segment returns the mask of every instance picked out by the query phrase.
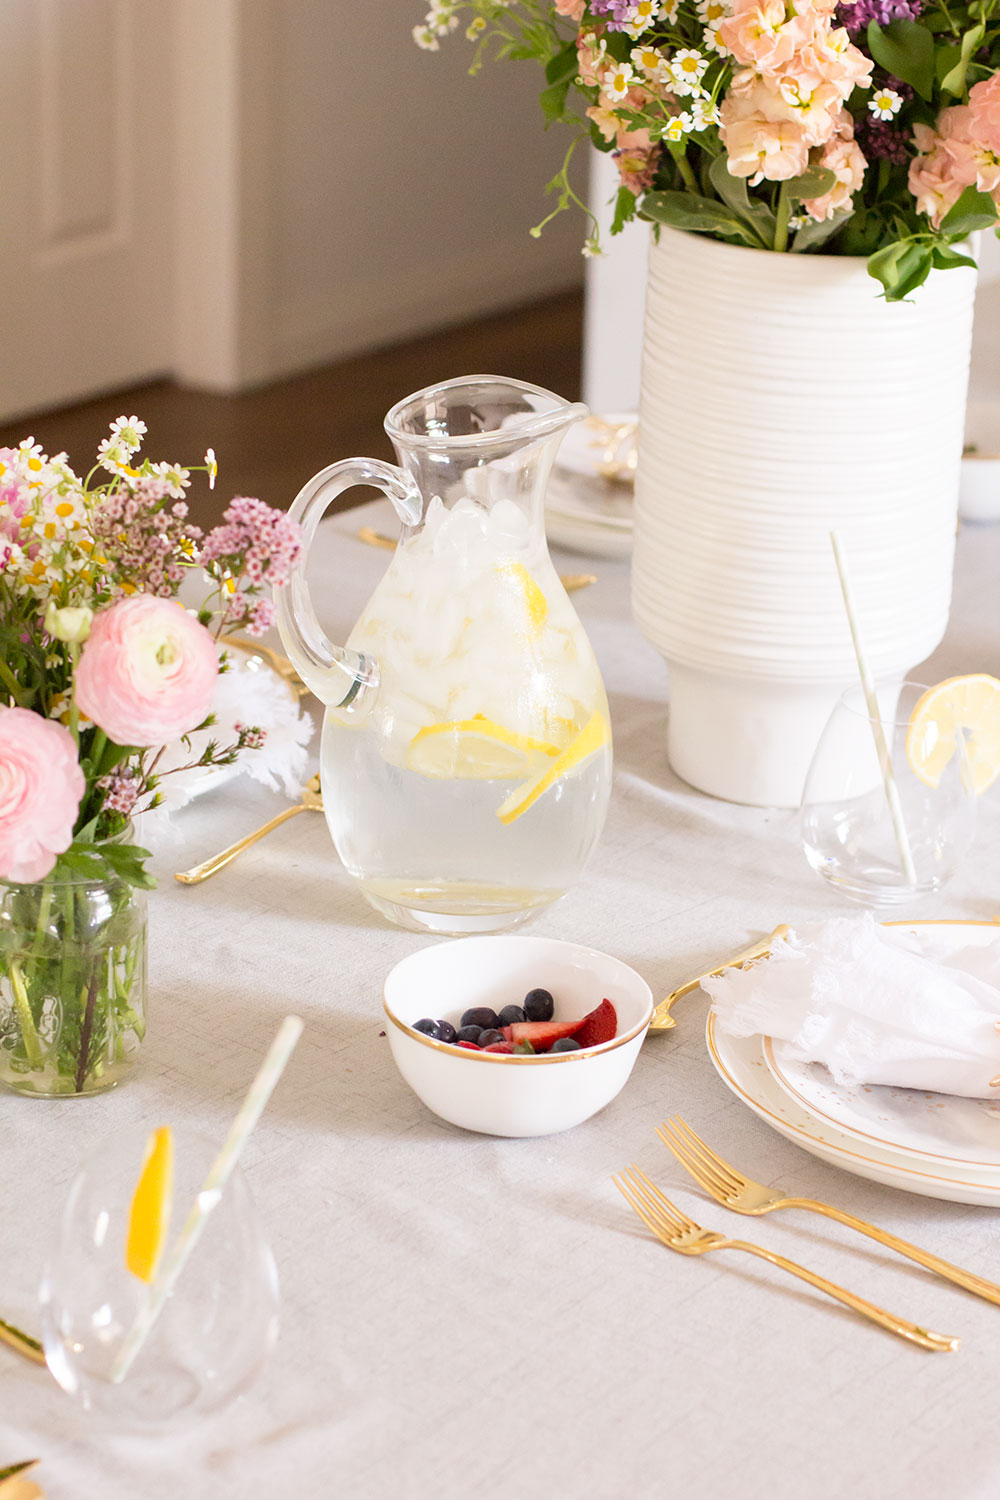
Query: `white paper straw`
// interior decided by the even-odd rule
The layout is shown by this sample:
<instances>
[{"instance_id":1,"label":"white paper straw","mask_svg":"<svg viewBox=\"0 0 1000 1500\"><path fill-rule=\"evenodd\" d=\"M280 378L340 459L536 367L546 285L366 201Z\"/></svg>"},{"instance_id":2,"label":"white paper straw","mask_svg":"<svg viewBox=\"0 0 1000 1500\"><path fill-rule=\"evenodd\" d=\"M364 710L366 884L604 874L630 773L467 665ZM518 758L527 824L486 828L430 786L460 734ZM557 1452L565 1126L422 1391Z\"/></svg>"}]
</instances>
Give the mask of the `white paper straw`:
<instances>
[{"instance_id":1,"label":"white paper straw","mask_svg":"<svg viewBox=\"0 0 1000 1500\"><path fill-rule=\"evenodd\" d=\"M893 828L904 876L909 885L916 886L917 878L897 785L881 720L879 707L863 644L846 564L838 532L833 530L830 535L853 644Z\"/></svg>"},{"instance_id":2,"label":"white paper straw","mask_svg":"<svg viewBox=\"0 0 1000 1500\"><path fill-rule=\"evenodd\" d=\"M284 1070L303 1029L303 1021L296 1016L288 1016L284 1020L234 1120L223 1146L211 1166L184 1225L133 1326L123 1343L111 1369L110 1380L114 1385L123 1381L156 1322L225 1187L254 1128Z\"/></svg>"}]
</instances>

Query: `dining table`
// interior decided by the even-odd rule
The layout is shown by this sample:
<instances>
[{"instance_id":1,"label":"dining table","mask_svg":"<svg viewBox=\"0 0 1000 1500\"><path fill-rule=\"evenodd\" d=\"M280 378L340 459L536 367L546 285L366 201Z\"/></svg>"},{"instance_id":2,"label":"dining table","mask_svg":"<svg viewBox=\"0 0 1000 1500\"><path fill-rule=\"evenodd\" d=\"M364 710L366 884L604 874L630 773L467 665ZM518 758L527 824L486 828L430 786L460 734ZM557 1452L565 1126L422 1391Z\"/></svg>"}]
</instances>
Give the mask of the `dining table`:
<instances>
[{"instance_id":1,"label":"dining table","mask_svg":"<svg viewBox=\"0 0 1000 1500\"><path fill-rule=\"evenodd\" d=\"M180 885L171 876L233 842L288 803L242 776L205 792L159 826L152 867L149 1031L133 1078L98 1098L43 1100L4 1095L0 1318L37 1332L39 1278L79 1163L108 1135L175 1124L221 1141L283 1016L303 1019L303 1035L245 1151L242 1165L281 1276L281 1336L251 1386L194 1425L142 1434L69 1398L47 1370L0 1346L0 1466L31 1458L46 1500L651 1500L994 1500L1000 1490L1000 1310L837 1223L793 1211L748 1221L707 1199L658 1139L656 1124L678 1112L725 1158L768 1186L832 1203L990 1279L1000 1279L1000 1214L897 1190L823 1163L757 1119L720 1081L705 1045L706 996L696 989L675 1006L675 1029L648 1035L627 1085L603 1111L566 1133L519 1140L466 1132L434 1116L404 1083L391 1057L381 996L384 977L405 956L438 939L392 927L368 905L338 859L321 815L296 816L202 885ZM614 734L614 787L604 833L576 887L521 930L589 945L622 958L651 985L655 998L776 927L858 912L817 876L804 858L796 811L733 805L699 793L673 775L666 754L668 670L630 618L628 562L553 550L559 569L598 575L573 599L605 676ZM903 1342L780 1271L743 1255L681 1256L656 1241L618 1193L611 1175L635 1162L698 1225L759 1242L912 1321L961 1338L954 1353L928 1353ZM964 525L958 538L952 619L941 647L910 675L930 684L953 674L1000 671L1000 527ZM378 500L324 521L309 562L313 597L330 637L344 640L390 556L358 538L360 526L392 530L390 507ZM1000 784L980 797L976 841L947 889L892 916L1000 920Z\"/></svg>"}]
</instances>

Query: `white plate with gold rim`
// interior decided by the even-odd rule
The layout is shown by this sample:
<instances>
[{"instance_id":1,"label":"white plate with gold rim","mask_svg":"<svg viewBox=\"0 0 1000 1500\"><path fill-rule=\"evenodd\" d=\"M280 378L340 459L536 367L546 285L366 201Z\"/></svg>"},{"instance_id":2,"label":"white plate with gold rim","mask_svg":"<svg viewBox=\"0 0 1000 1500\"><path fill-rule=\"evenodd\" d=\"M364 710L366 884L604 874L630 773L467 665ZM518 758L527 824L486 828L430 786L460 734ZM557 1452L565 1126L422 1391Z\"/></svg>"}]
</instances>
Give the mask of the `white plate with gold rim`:
<instances>
[{"instance_id":1,"label":"white plate with gold rim","mask_svg":"<svg viewBox=\"0 0 1000 1500\"><path fill-rule=\"evenodd\" d=\"M776 1076L767 1057L764 1037L730 1038L718 1028L710 1014L707 1027L708 1050L716 1070L730 1089L751 1109L784 1136L824 1160L860 1176L907 1191L945 1200L1000 1207L1000 1115L982 1115L975 1137L980 1147L986 1139L985 1131L995 1127L995 1152L991 1162L988 1151L978 1150L975 1159L967 1143L957 1150L953 1141L929 1136L927 1124L907 1141L889 1140L885 1128L873 1132L862 1126L849 1131L827 1109L815 1110L811 1095L801 1095ZM891 924L910 928L932 926L959 945L998 940L997 926L992 923L939 922ZM978 1101L955 1101L976 1107ZM909 1092L883 1089L884 1094ZM950 1104L952 1096L938 1096Z\"/></svg>"},{"instance_id":2,"label":"white plate with gold rim","mask_svg":"<svg viewBox=\"0 0 1000 1500\"><path fill-rule=\"evenodd\" d=\"M900 1152L862 1142L807 1114L777 1083L766 1064L761 1037L733 1038L719 1031L710 1014L707 1029L708 1052L721 1079L742 1102L779 1133L821 1159L851 1173L902 1190L942 1200L1000 1208L1000 1165L993 1171L939 1167Z\"/></svg>"}]
</instances>

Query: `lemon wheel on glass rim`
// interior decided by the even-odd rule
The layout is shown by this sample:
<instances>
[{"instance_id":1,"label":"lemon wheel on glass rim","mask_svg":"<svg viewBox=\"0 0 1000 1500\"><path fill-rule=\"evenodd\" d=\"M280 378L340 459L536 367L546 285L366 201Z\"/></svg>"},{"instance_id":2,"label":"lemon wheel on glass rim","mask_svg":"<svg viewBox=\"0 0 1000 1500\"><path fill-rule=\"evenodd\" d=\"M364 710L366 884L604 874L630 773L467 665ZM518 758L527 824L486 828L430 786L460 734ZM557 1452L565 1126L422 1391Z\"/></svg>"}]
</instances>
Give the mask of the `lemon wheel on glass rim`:
<instances>
[{"instance_id":1,"label":"lemon wheel on glass rim","mask_svg":"<svg viewBox=\"0 0 1000 1500\"><path fill-rule=\"evenodd\" d=\"M911 714L906 739L906 758L914 773L928 786L936 788L946 767L956 752L959 735L963 733L972 789L977 795L986 789L1000 773L1000 680L987 674L971 674L948 679L927 690L917 702Z\"/></svg>"}]
</instances>

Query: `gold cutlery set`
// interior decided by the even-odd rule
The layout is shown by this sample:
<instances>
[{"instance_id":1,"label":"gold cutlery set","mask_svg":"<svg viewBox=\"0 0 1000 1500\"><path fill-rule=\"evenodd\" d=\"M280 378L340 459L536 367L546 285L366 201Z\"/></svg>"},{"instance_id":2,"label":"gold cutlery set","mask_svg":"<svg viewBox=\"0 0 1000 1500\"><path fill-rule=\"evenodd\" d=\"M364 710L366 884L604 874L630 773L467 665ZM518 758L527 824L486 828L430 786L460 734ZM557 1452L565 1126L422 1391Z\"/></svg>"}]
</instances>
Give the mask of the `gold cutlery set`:
<instances>
[{"instance_id":1,"label":"gold cutlery set","mask_svg":"<svg viewBox=\"0 0 1000 1500\"><path fill-rule=\"evenodd\" d=\"M685 1170L718 1203L731 1211L756 1217L780 1209L804 1209L842 1223L985 1300L1000 1306L1000 1287L863 1220L818 1200L786 1196L746 1176L713 1151L679 1115L657 1127L657 1134ZM635 1164L612 1179L639 1218L666 1247L685 1255L699 1255L721 1249L739 1250L765 1260L785 1270L905 1340L929 1351L949 1351L958 1347L958 1338L938 1334L894 1315L805 1268L758 1245L703 1229L673 1204Z\"/></svg>"}]
</instances>

